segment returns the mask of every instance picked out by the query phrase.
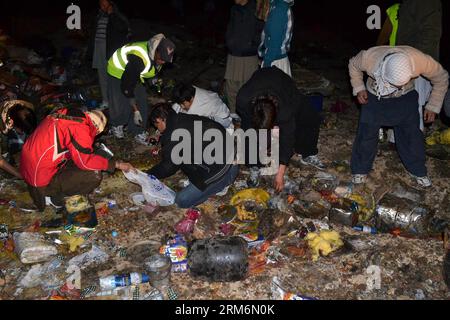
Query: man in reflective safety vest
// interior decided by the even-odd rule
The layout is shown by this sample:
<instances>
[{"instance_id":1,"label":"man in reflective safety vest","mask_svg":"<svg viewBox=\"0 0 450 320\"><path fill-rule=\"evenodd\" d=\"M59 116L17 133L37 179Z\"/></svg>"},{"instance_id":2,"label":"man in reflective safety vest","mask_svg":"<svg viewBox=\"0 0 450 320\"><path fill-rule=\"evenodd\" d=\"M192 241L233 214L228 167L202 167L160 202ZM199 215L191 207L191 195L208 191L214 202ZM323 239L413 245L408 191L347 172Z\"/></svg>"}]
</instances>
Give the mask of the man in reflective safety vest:
<instances>
[{"instance_id":1,"label":"man in reflective safety vest","mask_svg":"<svg viewBox=\"0 0 450 320\"><path fill-rule=\"evenodd\" d=\"M145 130L148 112L147 101L147 95L144 84L147 79L155 78L158 73L166 62L172 63L175 49L174 43L168 39L162 34L158 34L147 42L141 42L131 43L124 46L116 51L109 60L107 70L110 77L108 92L108 100L110 104L110 120L113 134L118 138L124 138L123 127L127 125L128 133L135 135L136 139L139 143L146 144L148 136ZM124 107L129 104L132 108Z\"/></svg>"}]
</instances>

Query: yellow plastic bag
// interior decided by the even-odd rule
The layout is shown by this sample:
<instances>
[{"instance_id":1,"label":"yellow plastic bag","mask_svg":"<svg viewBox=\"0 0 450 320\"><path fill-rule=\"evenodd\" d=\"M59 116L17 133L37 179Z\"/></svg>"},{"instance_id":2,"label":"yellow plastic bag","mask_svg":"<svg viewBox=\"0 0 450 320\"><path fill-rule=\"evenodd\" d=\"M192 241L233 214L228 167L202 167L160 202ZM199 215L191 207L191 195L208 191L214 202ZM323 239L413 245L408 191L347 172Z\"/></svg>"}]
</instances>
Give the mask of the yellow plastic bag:
<instances>
[{"instance_id":1,"label":"yellow plastic bag","mask_svg":"<svg viewBox=\"0 0 450 320\"><path fill-rule=\"evenodd\" d=\"M235 206L245 201L254 201L258 203L267 207L267 204L270 199L270 194L265 191L261 189L247 189L239 192L231 198L230 205Z\"/></svg>"}]
</instances>

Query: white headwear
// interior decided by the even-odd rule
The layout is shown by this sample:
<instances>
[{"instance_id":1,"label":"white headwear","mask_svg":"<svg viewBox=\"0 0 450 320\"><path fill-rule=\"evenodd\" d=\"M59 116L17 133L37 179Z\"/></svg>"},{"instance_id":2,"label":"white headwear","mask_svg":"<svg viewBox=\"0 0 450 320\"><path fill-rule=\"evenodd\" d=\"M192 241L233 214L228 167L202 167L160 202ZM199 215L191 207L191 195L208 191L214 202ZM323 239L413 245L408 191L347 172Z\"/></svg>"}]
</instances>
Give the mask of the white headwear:
<instances>
[{"instance_id":1,"label":"white headwear","mask_svg":"<svg viewBox=\"0 0 450 320\"><path fill-rule=\"evenodd\" d=\"M375 72L374 75L376 82L376 90L378 98L389 95L399 90L398 87L404 86L411 80L413 72L412 71L412 66L410 58L406 54L402 53L394 53L386 56L383 60L378 68Z\"/></svg>"}]
</instances>

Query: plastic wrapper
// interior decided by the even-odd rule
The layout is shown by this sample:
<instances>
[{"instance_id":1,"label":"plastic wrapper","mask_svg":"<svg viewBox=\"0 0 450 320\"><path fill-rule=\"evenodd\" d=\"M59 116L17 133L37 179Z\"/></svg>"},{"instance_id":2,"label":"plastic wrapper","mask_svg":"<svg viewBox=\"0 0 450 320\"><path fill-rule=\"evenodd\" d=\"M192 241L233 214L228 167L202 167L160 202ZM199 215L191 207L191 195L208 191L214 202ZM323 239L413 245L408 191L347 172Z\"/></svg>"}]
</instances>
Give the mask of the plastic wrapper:
<instances>
[{"instance_id":1,"label":"plastic wrapper","mask_svg":"<svg viewBox=\"0 0 450 320\"><path fill-rule=\"evenodd\" d=\"M272 292L272 298L275 300L283 300L287 301L302 300L317 300L319 299L304 296L297 294L291 293L284 289L284 288L281 282L278 277L274 277L272 280L272 284L271 288Z\"/></svg>"},{"instance_id":2,"label":"plastic wrapper","mask_svg":"<svg viewBox=\"0 0 450 320\"><path fill-rule=\"evenodd\" d=\"M430 220L430 213L428 209L419 205L416 203L407 199L399 198L389 194L388 193L380 202L376 209L377 217L377 228L382 231L388 232L396 229L400 229L406 232L417 235L426 234L428 231L428 224Z\"/></svg>"},{"instance_id":3,"label":"plastic wrapper","mask_svg":"<svg viewBox=\"0 0 450 320\"><path fill-rule=\"evenodd\" d=\"M83 270L91 266L96 264L98 265L107 262L109 258L109 255L102 250L96 246L93 246L91 250L88 252L82 254L73 258L68 262L70 266L74 265L78 267L82 270Z\"/></svg>"},{"instance_id":4,"label":"plastic wrapper","mask_svg":"<svg viewBox=\"0 0 450 320\"><path fill-rule=\"evenodd\" d=\"M199 210L193 209L189 209L186 214L186 216L183 220L176 224L175 229L178 234L182 234L184 235L192 233L194 231L195 225L201 214Z\"/></svg>"},{"instance_id":5,"label":"plastic wrapper","mask_svg":"<svg viewBox=\"0 0 450 320\"><path fill-rule=\"evenodd\" d=\"M38 264L33 266L23 278L22 277L19 283L19 287L26 288L34 288L40 286L46 291L54 290L59 288L65 283L65 279L61 277L61 273L65 274L65 270L62 267L62 262L57 259L53 259L53 260L44 264Z\"/></svg>"},{"instance_id":6,"label":"plastic wrapper","mask_svg":"<svg viewBox=\"0 0 450 320\"><path fill-rule=\"evenodd\" d=\"M331 174L323 172L318 172L312 179L312 185L315 190L320 192L321 191L334 191L339 184L339 181L337 177Z\"/></svg>"},{"instance_id":7,"label":"plastic wrapper","mask_svg":"<svg viewBox=\"0 0 450 320\"><path fill-rule=\"evenodd\" d=\"M167 256L171 258L172 264L172 272L178 273L182 273L187 271L188 267L188 258L187 260L188 252L188 248L187 243L182 236L179 235L174 238L169 240L166 245L162 246L159 253Z\"/></svg>"},{"instance_id":8,"label":"plastic wrapper","mask_svg":"<svg viewBox=\"0 0 450 320\"><path fill-rule=\"evenodd\" d=\"M174 204L175 200L176 193L172 190L166 186L155 177L138 170L139 171L133 172L131 171L127 173L124 172L125 177L131 182L140 185L142 188L142 192L146 201L151 204L155 205L164 206L169 206Z\"/></svg>"},{"instance_id":9,"label":"plastic wrapper","mask_svg":"<svg viewBox=\"0 0 450 320\"><path fill-rule=\"evenodd\" d=\"M58 254L56 247L48 243L43 236L37 233L28 233L14 233L15 251L22 263L27 264L31 264L48 261L54 256Z\"/></svg>"}]
</instances>

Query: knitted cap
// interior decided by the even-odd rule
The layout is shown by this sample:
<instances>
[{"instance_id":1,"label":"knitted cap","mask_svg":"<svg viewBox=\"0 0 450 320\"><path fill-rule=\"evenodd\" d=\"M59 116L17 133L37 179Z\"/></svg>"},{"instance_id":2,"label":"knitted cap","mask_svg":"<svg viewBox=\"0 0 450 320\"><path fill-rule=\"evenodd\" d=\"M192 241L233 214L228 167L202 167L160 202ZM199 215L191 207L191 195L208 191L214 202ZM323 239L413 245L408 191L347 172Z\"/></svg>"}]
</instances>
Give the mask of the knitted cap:
<instances>
[{"instance_id":1,"label":"knitted cap","mask_svg":"<svg viewBox=\"0 0 450 320\"><path fill-rule=\"evenodd\" d=\"M103 112L99 110L95 110L85 113L90 119L94 125L97 130L98 135L99 134L102 133L105 129L107 123L107 119Z\"/></svg>"}]
</instances>

